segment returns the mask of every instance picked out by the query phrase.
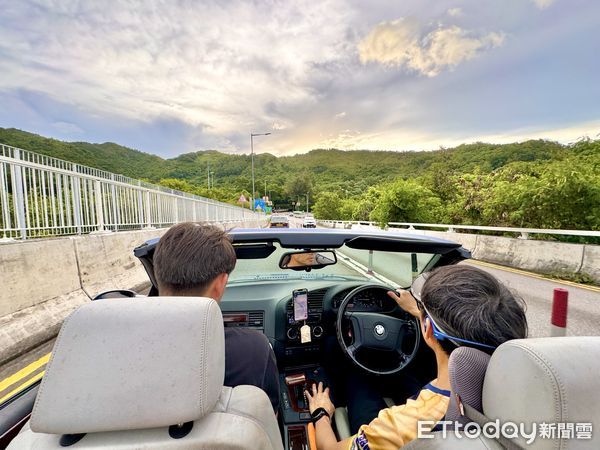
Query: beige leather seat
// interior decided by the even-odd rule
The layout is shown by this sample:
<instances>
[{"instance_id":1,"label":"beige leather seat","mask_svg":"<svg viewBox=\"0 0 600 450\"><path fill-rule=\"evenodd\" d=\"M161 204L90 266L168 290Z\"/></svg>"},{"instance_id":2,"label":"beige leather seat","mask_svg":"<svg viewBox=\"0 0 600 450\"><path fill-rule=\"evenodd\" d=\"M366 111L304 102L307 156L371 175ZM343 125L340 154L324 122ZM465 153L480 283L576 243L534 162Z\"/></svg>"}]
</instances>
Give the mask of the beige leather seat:
<instances>
[{"instance_id":1,"label":"beige leather seat","mask_svg":"<svg viewBox=\"0 0 600 450\"><path fill-rule=\"evenodd\" d=\"M600 434L596 429L600 424L600 336L544 338L513 340L501 345L492 355L483 381L482 398L483 415L472 418L466 405L467 414L473 419L485 422L499 419L501 425L510 422L524 425L527 433L531 432L534 422L537 427L537 436L531 445L522 437L502 441L487 438L483 433L476 439L470 439L461 434L459 438L450 430L444 439L441 432L433 433L434 439L417 439L403 448L410 449L489 449L510 448L555 449L600 449ZM541 438L543 423L551 425L550 437ZM559 433L559 427L574 430ZM340 415L340 423L344 418Z\"/></svg>"},{"instance_id":2,"label":"beige leather seat","mask_svg":"<svg viewBox=\"0 0 600 450\"><path fill-rule=\"evenodd\" d=\"M224 371L224 336L222 315L216 302L209 298L158 298L106 299L86 304L71 314L62 327L38 394L30 422L10 445L9 449L64 449L60 442L75 442L69 448L80 449L116 448L123 449L283 449L281 437L268 395L254 386L223 387Z\"/></svg>"}]
</instances>

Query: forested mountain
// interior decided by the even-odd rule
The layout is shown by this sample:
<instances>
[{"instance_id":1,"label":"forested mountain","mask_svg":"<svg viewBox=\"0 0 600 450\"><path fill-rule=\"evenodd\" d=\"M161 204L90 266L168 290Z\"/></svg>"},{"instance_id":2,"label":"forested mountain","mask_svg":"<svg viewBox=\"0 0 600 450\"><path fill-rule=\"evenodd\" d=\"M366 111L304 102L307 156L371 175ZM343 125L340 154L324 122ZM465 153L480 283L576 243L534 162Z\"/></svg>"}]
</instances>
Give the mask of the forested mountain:
<instances>
[{"instance_id":1,"label":"forested mountain","mask_svg":"<svg viewBox=\"0 0 600 450\"><path fill-rule=\"evenodd\" d=\"M255 178L258 195L264 195L265 189L279 208L305 209L306 192L316 215L325 218L387 221L402 221L526 226L552 228L600 229L600 141L584 141L568 146L545 140L532 140L527 142L501 145L476 143L434 151L400 152L378 151L344 151L333 149L319 149L303 154L281 157L265 154L255 155ZM141 178L170 187L234 203L242 191L248 196L251 189L251 155L226 154L211 150L185 154L172 159L165 159L112 143L94 144L82 142L63 142L14 129L0 129L0 143L10 145L136 178ZM211 190L207 178L209 170L213 173Z\"/></svg>"}]
</instances>

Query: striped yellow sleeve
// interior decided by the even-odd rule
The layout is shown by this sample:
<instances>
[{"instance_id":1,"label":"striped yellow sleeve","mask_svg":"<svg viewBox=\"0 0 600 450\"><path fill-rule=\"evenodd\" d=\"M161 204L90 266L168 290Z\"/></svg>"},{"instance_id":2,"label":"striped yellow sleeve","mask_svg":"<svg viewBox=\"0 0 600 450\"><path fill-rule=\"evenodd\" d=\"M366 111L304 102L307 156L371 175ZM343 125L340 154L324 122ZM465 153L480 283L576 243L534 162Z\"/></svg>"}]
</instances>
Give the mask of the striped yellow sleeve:
<instances>
[{"instance_id":1,"label":"striped yellow sleeve","mask_svg":"<svg viewBox=\"0 0 600 450\"><path fill-rule=\"evenodd\" d=\"M349 450L396 450L417 437L418 421L430 421L437 422L445 416L449 401L448 397L423 388L415 400L410 399L403 405L395 406L381 410L378 415L370 424L361 426L357 434L351 438Z\"/></svg>"}]
</instances>

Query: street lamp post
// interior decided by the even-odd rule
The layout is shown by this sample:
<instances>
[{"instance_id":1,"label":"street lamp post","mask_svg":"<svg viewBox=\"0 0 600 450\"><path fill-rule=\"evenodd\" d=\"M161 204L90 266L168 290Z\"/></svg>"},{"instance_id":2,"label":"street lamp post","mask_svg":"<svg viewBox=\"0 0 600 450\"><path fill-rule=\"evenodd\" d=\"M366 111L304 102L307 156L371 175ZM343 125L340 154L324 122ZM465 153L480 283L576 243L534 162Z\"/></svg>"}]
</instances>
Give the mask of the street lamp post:
<instances>
[{"instance_id":1,"label":"street lamp post","mask_svg":"<svg viewBox=\"0 0 600 450\"><path fill-rule=\"evenodd\" d=\"M210 161L208 161L207 166L207 180L208 188L210 191Z\"/></svg>"},{"instance_id":2,"label":"street lamp post","mask_svg":"<svg viewBox=\"0 0 600 450\"><path fill-rule=\"evenodd\" d=\"M252 177L252 210L255 211L255 186L254 165L254 159L253 142L253 138L257 136L266 136L271 134L270 132L268 133L251 133L251 155Z\"/></svg>"}]
</instances>

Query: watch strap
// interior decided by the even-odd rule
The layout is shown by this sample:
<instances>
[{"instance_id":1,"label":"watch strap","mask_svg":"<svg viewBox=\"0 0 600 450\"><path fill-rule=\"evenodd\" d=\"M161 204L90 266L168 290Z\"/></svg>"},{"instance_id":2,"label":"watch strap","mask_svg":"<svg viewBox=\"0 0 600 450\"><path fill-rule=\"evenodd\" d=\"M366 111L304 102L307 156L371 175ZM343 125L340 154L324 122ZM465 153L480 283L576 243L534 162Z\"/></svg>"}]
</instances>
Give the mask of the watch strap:
<instances>
[{"instance_id":1,"label":"watch strap","mask_svg":"<svg viewBox=\"0 0 600 450\"><path fill-rule=\"evenodd\" d=\"M315 423L324 416L326 416L330 419L331 418L329 413L322 407L319 408L315 409L311 414L311 420L314 424Z\"/></svg>"}]
</instances>

